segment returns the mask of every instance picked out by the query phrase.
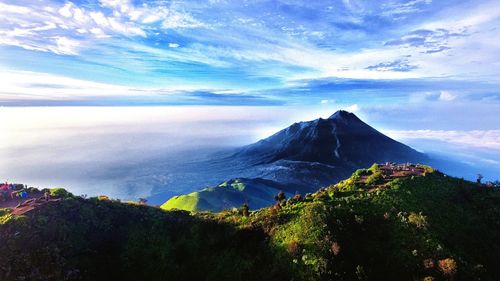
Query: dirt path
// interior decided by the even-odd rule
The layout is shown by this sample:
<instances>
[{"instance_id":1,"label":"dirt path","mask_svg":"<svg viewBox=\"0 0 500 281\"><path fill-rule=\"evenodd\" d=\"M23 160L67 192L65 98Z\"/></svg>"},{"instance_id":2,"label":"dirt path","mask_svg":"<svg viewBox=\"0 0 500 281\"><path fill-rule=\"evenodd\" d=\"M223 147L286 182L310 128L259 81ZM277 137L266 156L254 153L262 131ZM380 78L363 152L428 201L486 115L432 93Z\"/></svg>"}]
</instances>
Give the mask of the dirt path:
<instances>
[{"instance_id":1,"label":"dirt path","mask_svg":"<svg viewBox=\"0 0 500 281\"><path fill-rule=\"evenodd\" d=\"M22 215L39 207L46 204L59 201L62 199L56 198L58 199L55 198L47 200L43 197L38 197L40 198L32 198L25 201L21 203L14 208L12 210L11 214L17 216Z\"/></svg>"},{"instance_id":2,"label":"dirt path","mask_svg":"<svg viewBox=\"0 0 500 281\"><path fill-rule=\"evenodd\" d=\"M14 199L10 199L7 201L0 202L0 208L7 208L11 209L24 202L29 200L38 198L43 196L43 194L39 192L37 193L33 193L29 192L27 198L23 198L15 197Z\"/></svg>"},{"instance_id":3,"label":"dirt path","mask_svg":"<svg viewBox=\"0 0 500 281\"><path fill-rule=\"evenodd\" d=\"M40 206L44 205L48 203L60 201L60 199L53 198L47 201L41 193L28 193L28 198L19 198L17 197L13 199L7 200L9 201L0 202L0 208L4 208L11 209L11 214L17 216L22 215Z\"/></svg>"}]
</instances>

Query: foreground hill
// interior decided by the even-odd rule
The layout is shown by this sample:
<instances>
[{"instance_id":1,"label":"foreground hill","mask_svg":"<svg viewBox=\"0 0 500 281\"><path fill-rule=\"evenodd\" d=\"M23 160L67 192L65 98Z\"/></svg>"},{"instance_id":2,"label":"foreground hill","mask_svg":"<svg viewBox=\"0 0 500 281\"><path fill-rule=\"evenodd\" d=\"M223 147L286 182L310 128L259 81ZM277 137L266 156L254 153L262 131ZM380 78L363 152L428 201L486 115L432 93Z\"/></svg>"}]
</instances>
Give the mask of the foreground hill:
<instances>
[{"instance_id":1,"label":"foreground hill","mask_svg":"<svg viewBox=\"0 0 500 281\"><path fill-rule=\"evenodd\" d=\"M173 197L162 206L166 209L201 210L217 211L227 208L238 207L245 201L252 208L259 208L273 204L273 199L266 194L276 192L275 186L282 185L287 186L283 190L289 194L313 192L319 188L345 179L357 169L369 166L374 163L393 162L402 162L427 163L429 160L427 156L386 136L362 121L355 114L340 110L325 120L321 118L312 121L296 123L263 140L239 149L227 156L209 161L194 170L210 171L211 176L224 177L223 179L198 192ZM243 181L244 188L226 188L226 183L237 180Z\"/></svg>"},{"instance_id":2,"label":"foreground hill","mask_svg":"<svg viewBox=\"0 0 500 281\"><path fill-rule=\"evenodd\" d=\"M286 199L282 197L277 205L248 213L246 210L191 214L180 211L163 211L157 208L106 200L90 199L68 196L63 200L43 205L21 216L12 216L9 210L2 210L0 214L0 280L269 280L500 280L500 243L500 193L497 189L446 176L427 167L413 167L406 173L396 171L388 174L384 168L376 165L369 169L357 171L351 178L312 194Z\"/></svg>"}]
</instances>

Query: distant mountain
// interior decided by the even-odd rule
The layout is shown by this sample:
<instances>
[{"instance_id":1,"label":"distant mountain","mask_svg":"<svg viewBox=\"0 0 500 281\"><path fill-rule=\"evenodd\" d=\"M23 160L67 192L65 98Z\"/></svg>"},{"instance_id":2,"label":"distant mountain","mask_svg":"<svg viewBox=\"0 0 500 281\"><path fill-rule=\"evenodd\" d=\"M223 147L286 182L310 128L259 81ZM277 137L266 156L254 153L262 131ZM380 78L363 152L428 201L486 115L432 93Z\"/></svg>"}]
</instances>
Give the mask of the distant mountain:
<instances>
[{"instance_id":1,"label":"distant mountain","mask_svg":"<svg viewBox=\"0 0 500 281\"><path fill-rule=\"evenodd\" d=\"M348 176L357 169L370 166L374 163L391 162L427 163L427 156L409 147L386 136L362 121L355 115L346 111L338 111L327 119L320 118L312 121L295 123L271 136L221 157L216 157L201 165L205 171L213 171L211 177L243 178L244 190L226 189L226 182L187 195L175 196L162 206L167 209L177 208L188 210L218 210L240 206L244 202L250 203L251 208L261 208L263 202L273 203L273 197L267 194L276 193L277 185L290 194L312 192L323 186L335 183ZM264 184L261 180L268 180Z\"/></svg>"},{"instance_id":2,"label":"distant mountain","mask_svg":"<svg viewBox=\"0 0 500 281\"><path fill-rule=\"evenodd\" d=\"M355 114L340 110L335 113L327 119L320 118L312 121L296 123L285 129L267 138L243 148L233 156L245 159L249 162L257 164L267 164L282 160L323 163L322 164L354 168L369 166L376 162L419 162L426 158L423 154L384 135L362 121Z\"/></svg>"}]
</instances>

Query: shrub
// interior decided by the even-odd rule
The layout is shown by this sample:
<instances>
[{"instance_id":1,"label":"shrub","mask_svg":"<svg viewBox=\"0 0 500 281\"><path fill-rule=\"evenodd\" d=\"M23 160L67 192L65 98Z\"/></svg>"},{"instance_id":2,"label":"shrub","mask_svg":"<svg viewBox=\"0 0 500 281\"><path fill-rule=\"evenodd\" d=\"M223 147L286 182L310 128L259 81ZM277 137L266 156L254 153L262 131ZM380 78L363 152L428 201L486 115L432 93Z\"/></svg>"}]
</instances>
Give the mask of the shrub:
<instances>
[{"instance_id":1,"label":"shrub","mask_svg":"<svg viewBox=\"0 0 500 281\"><path fill-rule=\"evenodd\" d=\"M339 243L338 242L334 242L333 244L332 242L331 248L332 249L330 249L332 253L336 256L340 253L341 249L341 247Z\"/></svg>"},{"instance_id":2,"label":"shrub","mask_svg":"<svg viewBox=\"0 0 500 281\"><path fill-rule=\"evenodd\" d=\"M101 195L97 197L99 199L97 200L104 201L108 201L110 200L108 196L104 195Z\"/></svg>"},{"instance_id":3,"label":"shrub","mask_svg":"<svg viewBox=\"0 0 500 281\"><path fill-rule=\"evenodd\" d=\"M274 199L276 200L278 204L282 203L285 199L286 201L286 197L284 192L282 191L281 191L276 195L275 195Z\"/></svg>"},{"instance_id":4,"label":"shrub","mask_svg":"<svg viewBox=\"0 0 500 281\"><path fill-rule=\"evenodd\" d=\"M367 170L370 171L372 174L380 171L380 166L376 163L375 163Z\"/></svg>"},{"instance_id":5,"label":"shrub","mask_svg":"<svg viewBox=\"0 0 500 281\"><path fill-rule=\"evenodd\" d=\"M242 205L241 209L241 213L243 216L248 217L249 215L249 205L246 203Z\"/></svg>"},{"instance_id":6,"label":"shrub","mask_svg":"<svg viewBox=\"0 0 500 281\"><path fill-rule=\"evenodd\" d=\"M380 171L376 171L366 179L366 184L368 185L372 185L381 184L383 181L383 176L381 172Z\"/></svg>"},{"instance_id":7,"label":"shrub","mask_svg":"<svg viewBox=\"0 0 500 281\"><path fill-rule=\"evenodd\" d=\"M63 188L52 188L49 190L50 196L60 198L66 198L73 197L73 194L72 194Z\"/></svg>"},{"instance_id":8,"label":"shrub","mask_svg":"<svg viewBox=\"0 0 500 281\"><path fill-rule=\"evenodd\" d=\"M452 277L457 271L457 265L454 259L450 258L446 258L438 261L438 266L443 275Z\"/></svg>"},{"instance_id":9,"label":"shrub","mask_svg":"<svg viewBox=\"0 0 500 281\"><path fill-rule=\"evenodd\" d=\"M289 242L287 246L287 251L292 257L296 257L298 256L300 252L300 247L301 249L299 242L295 240Z\"/></svg>"},{"instance_id":10,"label":"shrub","mask_svg":"<svg viewBox=\"0 0 500 281\"><path fill-rule=\"evenodd\" d=\"M298 193L294 195L293 198L297 203L299 201L303 199L302 198L301 194Z\"/></svg>"},{"instance_id":11,"label":"shrub","mask_svg":"<svg viewBox=\"0 0 500 281\"><path fill-rule=\"evenodd\" d=\"M435 264L434 260L432 258L428 258L423 261L423 265L425 269L429 269L434 268Z\"/></svg>"},{"instance_id":12,"label":"shrub","mask_svg":"<svg viewBox=\"0 0 500 281\"><path fill-rule=\"evenodd\" d=\"M419 213L410 212L409 216L408 217L408 221L409 223L414 225L418 228L423 228L427 227L427 221L425 216L423 216L421 212Z\"/></svg>"},{"instance_id":13,"label":"shrub","mask_svg":"<svg viewBox=\"0 0 500 281\"><path fill-rule=\"evenodd\" d=\"M370 173L370 171L366 169L360 169L356 170L353 174L353 176L357 176L357 177L365 175L369 175Z\"/></svg>"},{"instance_id":14,"label":"shrub","mask_svg":"<svg viewBox=\"0 0 500 281\"><path fill-rule=\"evenodd\" d=\"M10 209L4 208L0 208L0 216L2 216L10 213Z\"/></svg>"},{"instance_id":15,"label":"shrub","mask_svg":"<svg viewBox=\"0 0 500 281\"><path fill-rule=\"evenodd\" d=\"M355 221L359 224L363 224L364 220L364 217L360 215L358 216L359 215L355 215Z\"/></svg>"},{"instance_id":16,"label":"shrub","mask_svg":"<svg viewBox=\"0 0 500 281\"><path fill-rule=\"evenodd\" d=\"M355 272L358 279L361 280L366 280L367 278L367 276L363 267L364 266L358 265L357 264L356 270Z\"/></svg>"}]
</instances>

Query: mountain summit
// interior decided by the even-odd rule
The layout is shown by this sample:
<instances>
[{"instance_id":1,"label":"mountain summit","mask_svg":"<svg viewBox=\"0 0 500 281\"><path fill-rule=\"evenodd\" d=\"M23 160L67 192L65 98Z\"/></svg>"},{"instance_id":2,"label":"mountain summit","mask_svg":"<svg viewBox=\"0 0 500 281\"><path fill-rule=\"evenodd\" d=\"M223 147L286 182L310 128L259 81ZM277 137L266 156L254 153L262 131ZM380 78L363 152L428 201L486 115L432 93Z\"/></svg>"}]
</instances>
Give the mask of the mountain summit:
<instances>
[{"instance_id":1,"label":"mountain summit","mask_svg":"<svg viewBox=\"0 0 500 281\"><path fill-rule=\"evenodd\" d=\"M327 119L336 119L353 120L355 119L359 121L361 120L354 114L350 112L343 110L338 110Z\"/></svg>"},{"instance_id":2,"label":"mountain summit","mask_svg":"<svg viewBox=\"0 0 500 281\"><path fill-rule=\"evenodd\" d=\"M336 112L327 119L320 118L312 121L295 123L289 127L273 135L254 144L242 148L235 156L257 164L267 164L282 160L313 162L350 168L366 167L376 162L418 162L424 160L425 156L411 148L384 135L362 121L355 114L341 110Z\"/></svg>"}]
</instances>

